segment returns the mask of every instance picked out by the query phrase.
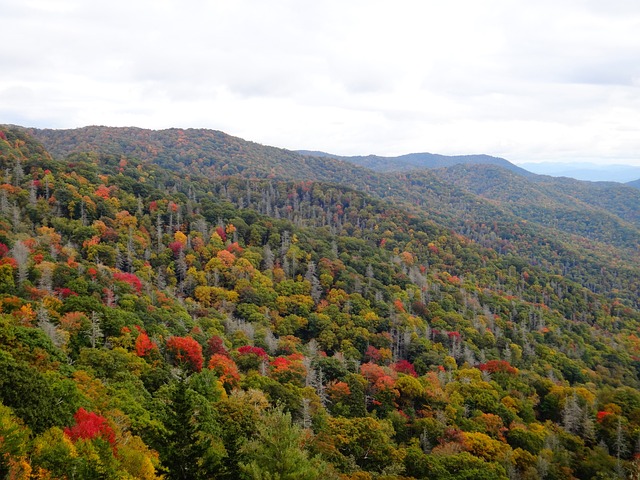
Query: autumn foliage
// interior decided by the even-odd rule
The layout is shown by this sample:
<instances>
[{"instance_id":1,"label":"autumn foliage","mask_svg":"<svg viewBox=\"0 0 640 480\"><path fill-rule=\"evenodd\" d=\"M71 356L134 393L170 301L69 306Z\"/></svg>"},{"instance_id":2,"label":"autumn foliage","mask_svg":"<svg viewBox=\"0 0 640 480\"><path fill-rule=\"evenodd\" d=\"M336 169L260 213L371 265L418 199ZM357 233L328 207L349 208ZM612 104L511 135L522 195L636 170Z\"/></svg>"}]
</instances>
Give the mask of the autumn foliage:
<instances>
[{"instance_id":1,"label":"autumn foliage","mask_svg":"<svg viewBox=\"0 0 640 480\"><path fill-rule=\"evenodd\" d=\"M115 281L123 282L129 285L134 289L136 293L140 293L142 289L142 285L141 281L135 274L122 272L114 272L113 277Z\"/></svg>"},{"instance_id":2,"label":"autumn foliage","mask_svg":"<svg viewBox=\"0 0 640 480\"><path fill-rule=\"evenodd\" d=\"M231 387L237 386L240 380L240 376L238 368L236 364L232 359L225 355L216 353L211 358L207 367L215 372L223 385Z\"/></svg>"},{"instance_id":3,"label":"autumn foliage","mask_svg":"<svg viewBox=\"0 0 640 480\"><path fill-rule=\"evenodd\" d=\"M144 357L148 355L153 351L158 349L156 343L152 341L149 337L146 332L141 331L136 339L135 346L136 354L140 357Z\"/></svg>"},{"instance_id":4,"label":"autumn foliage","mask_svg":"<svg viewBox=\"0 0 640 480\"><path fill-rule=\"evenodd\" d=\"M74 416L75 426L65 428L64 432L71 440L76 441L80 439L91 440L96 438L100 438L108 442L114 447L116 442L114 430L108 424L105 418L93 412L89 412L80 407Z\"/></svg>"},{"instance_id":5,"label":"autumn foliage","mask_svg":"<svg viewBox=\"0 0 640 480\"><path fill-rule=\"evenodd\" d=\"M192 370L197 372L201 371L204 361L202 350L202 346L194 339L190 337L183 337L173 336L168 339L166 343L166 347L168 351L174 359L175 363L187 367Z\"/></svg>"}]
</instances>

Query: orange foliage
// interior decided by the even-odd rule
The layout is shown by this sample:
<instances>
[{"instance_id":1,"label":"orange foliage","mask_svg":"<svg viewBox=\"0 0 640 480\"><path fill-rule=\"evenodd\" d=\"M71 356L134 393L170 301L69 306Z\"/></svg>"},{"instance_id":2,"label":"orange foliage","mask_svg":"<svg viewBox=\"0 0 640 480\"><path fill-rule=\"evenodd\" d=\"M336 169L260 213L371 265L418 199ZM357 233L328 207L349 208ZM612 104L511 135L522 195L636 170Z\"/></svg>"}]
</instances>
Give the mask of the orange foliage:
<instances>
[{"instance_id":1,"label":"orange foliage","mask_svg":"<svg viewBox=\"0 0 640 480\"><path fill-rule=\"evenodd\" d=\"M240 378L239 370L236 364L232 359L225 355L216 353L217 354L213 354L209 362L208 368L215 372L223 385L228 386L232 388L238 385Z\"/></svg>"},{"instance_id":2,"label":"orange foliage","mask_svg":"<svg viewBox=\"0 0 640 480\"><path fill-rule=\"evenodd\" d=\"M217 253L217 258L221 261L224 266L228 268L232 266L235 261L236 258L234 254L226 250L222 250Z\"/></svg>"}]
</instances>

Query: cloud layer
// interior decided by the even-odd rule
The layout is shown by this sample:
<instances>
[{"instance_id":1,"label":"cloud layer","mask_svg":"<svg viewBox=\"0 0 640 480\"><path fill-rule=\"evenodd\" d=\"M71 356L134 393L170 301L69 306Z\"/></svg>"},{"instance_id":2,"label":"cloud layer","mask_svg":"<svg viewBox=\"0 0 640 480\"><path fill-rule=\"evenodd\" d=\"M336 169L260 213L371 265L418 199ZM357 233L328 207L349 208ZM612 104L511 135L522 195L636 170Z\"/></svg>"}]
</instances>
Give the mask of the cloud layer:
<instances>
[{"instance_id":1,"label":"cloud layer","mask_svg":"<svg viewBox=\"0 0 640 480\"><path fill-rule=\"evenodd\" d=\"M210 127L259 142L283 147L325 150L341 154L397 154L426 151L449 154L488 153L515 161L588 160L603 163L640 163L640 4L630 0L580 0L521 2L506 0L436 2L428 0L312 2L287 0L188 0L85 1L79 0L0 0L3 22L0 38L6 47L0 50L0 122L42 127L63 128L94 124L151 128Z\"/></svg>"}]
</instances>

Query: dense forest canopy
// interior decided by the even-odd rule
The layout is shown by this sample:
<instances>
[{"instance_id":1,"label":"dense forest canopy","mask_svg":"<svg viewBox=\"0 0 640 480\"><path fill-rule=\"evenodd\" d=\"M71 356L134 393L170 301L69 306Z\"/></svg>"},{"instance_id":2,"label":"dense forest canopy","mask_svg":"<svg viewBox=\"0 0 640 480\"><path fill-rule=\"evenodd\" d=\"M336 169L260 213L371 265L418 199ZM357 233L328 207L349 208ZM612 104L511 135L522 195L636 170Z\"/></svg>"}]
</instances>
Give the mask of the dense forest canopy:
<instances>
[{"instance_id":1,"label":"dense forest canopy","mask_svg":"<svg viewBox=\"0 0 640 480\"><path fill-rule=\"evenodd\" d=\"M456 165L436 170L376 172L339 160L266 147L213 131L175 129L164 131L94 127L68 131L36 130L0 126L0 475L9 478L318 479L512 479L623 478L640 473L640 318L639 303L640 190L617 184L589 183L519 174L493 165Z\"/></svg>"}]
</instances>

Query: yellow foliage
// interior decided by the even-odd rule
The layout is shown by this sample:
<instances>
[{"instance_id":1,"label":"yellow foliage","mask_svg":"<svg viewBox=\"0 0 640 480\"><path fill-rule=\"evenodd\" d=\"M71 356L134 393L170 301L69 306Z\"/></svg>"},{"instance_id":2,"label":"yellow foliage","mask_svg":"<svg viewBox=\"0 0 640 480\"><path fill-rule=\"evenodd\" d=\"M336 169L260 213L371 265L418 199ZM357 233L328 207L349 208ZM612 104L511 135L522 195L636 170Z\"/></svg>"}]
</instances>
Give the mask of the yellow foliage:
<instances>
[{"instance_id":1,"label":"yellow foliage","mask_svg":"<svg viewBox=\"0 0 640 480\"><path fill-rule=\"evenodd\" d=\"M220 287L204 286L201 285L195 288L194 295L196 299L206 308L212 307L216 308L220 306L222 301L228 301L236 304L239 299L238 292L226 290Z\"/></svg>"},{"instance_id":2,"label":"yellow foliage","mask_svg":"<svg viewBox=\"0 0 640 480\"><path fill-rule=\"evenodd\" d=\"M8 480L31 480L32 468L25 457L23 457L16 459L9 457L8 460L8 472L5 478Z\"/></svg>"},{"instance_id":3,"label":"yellow foliage","mask_svg":"<svg viewBox=\"0 0 640 480\"><path fill-rule=\"evenodd\" d=\"M407 396L411 398L416 398L423 397L425 393L425 389L419 380L409 375L400 375L396 383L396 388L400 391L403 396Z\"/></svg>"},{"instance_id":4,"label":"yellow foliage","mask_svg":"<svg viewBox=\"0 0 640 480\"><path fill-rule=\"evenodd\" d=\"M71 439L64 434L63 430L57 427L53 427L34 439L32 453L32 458L35 458L49 454L54 453L59 457L61 456L70 458L74 458L78 456L78 453Z\"/></svg>"},{"instance_id":5,"label":"yellow foliage","mask_svg":"<svg viewBox=\"0 0 640 480\"><path fill-rule=\"evenodd\" d=\"M504 396L506 397L502 398L501 403L509 410L514 413L518 412L520 408L520 402L516 399L510 396Z\"/></svg>"},{"instance_id":6,"label":"yellow foliage","mask_svg":"<svg viewBox=\"0 0 640 480\"><path fill-rule=\"evenodd\" d=\"M216 232L215 232L211 235L210 240L210 245L212 249L213 253L216 253L224 248L224 243L222 239L218 233Z\"/></svg>"},{"instance_id":7,"label":"yellow foliage","mask_svg":"<svg viewBox=\"0 0 640 480\"><path fill-rule=\"evenodd\" d=\"M152 480L162 478L156 475L155 467L159 462L159 457L157 452L150 450L138 436L127 437L125 442L118 447L118 455L122 468L134 478L144 480Z\"/></svg>"},{"instance_id":8,"label":"yellow foliage","mask_svg":"<svg viewBox=\"0 0 640 480\"><path fill-rule=\"evenodd\" d=\"M123 210L115 214L115 219L117 224L121 227L136 227L137 223L137 217L133 216L127 210ZM112 200L117 200L116 198Z\"/></svg>"},{"instance_id":9,"label":"yellow foliage","mask_svg":"<svg viewBox=\"0 0 640 480\"><path fill-rule=\"evenodd\" d=\"M55 318L59 318L59 313L63 306L63 302L59 298L48 295L48 296L44 297L42 302L45 309L48 311L49 315Z\"/></svg>"},{"instance_id":10,"label":"yellow foliage","mask_svg":"<svg viewBox=\"0 0 640 480\"><path fill-rule=\"evenodd\" d=\"M504 459L506 454L510 449L509 445L494 439L483 433L477 432L464 432L464 441L465 449L474 455L483 458L488 461L498 461Z\"/></svg>"},{"instance_id":11,"label":"yellow foliage","mask_svg":"<svg viewBox=\"0 0 640 480\"><path fill-rule=\"evenodd\" d=\"M187 237L183 232L178 230L174 234L174 240L184 246L186 246L187 242Z\"/></svg>"}]
</instances>

